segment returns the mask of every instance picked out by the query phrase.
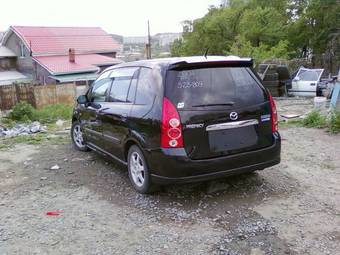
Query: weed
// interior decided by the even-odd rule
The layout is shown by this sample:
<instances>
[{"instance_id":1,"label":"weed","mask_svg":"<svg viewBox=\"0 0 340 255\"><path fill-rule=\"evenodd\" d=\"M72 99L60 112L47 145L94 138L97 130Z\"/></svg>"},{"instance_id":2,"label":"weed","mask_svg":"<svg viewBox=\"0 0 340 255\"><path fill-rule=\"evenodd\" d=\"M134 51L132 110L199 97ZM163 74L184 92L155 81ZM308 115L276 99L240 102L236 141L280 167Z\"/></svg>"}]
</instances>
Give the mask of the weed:
<instances>
[{"instance_id":1,"label":"weed","mask_svg":"<svg viewBox=\"0 0 340 255\"><path fill-rule=\"evenodd\" d=\"M331 133L339 133L340 131L340 112L339 112L334 111L330 113L329 124L328 123L328 128Z\"/></svg>"},{"instance_id":2,"label":"weed","mask_svg":"<svg viewBox=\"0 0 340 255\"><path fill-rule=\"evenodd\" d=\"M315 110L313 110L313 111L309 113L306 117L307 118L304 118L302 122L303 126L308 127L321 128L325 128L327 125L326 117L322 115L319 111Z\"/></svg>"},{"instance_id":3,"label":"weed","mask_svg":"<svg viewBox=\"0 0 340 255\"><path fill-rule=\"evenodd\" d=\"M71 119L72 115L73 108L70 106L61 104L57 104L55 105L50 105L38 110L35 110L34 115L34 120L36 120L42 123L51 123L56 121L59 119L67 120Z\"/></svg>"}]
</instances>

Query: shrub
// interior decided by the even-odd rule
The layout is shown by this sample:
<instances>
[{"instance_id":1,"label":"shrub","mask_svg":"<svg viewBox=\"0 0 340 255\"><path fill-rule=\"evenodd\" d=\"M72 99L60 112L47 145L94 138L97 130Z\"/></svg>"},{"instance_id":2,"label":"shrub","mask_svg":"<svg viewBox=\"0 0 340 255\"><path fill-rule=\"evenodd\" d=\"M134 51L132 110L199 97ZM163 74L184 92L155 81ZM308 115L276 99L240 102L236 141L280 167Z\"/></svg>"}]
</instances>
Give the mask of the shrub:
<instances>
[{"instance_id":1,"label":"shrub","mask_svg":"<svg viewBox=\"0 0 340 255\"><path fill-rule=\"evenodd\" d=\"M302 122L303 126L307 127L324 128L328 125L327 124L326 117L322 115L319 111L315 110L313 110L313 111L309 113L306 117L307 118L304 118Z\"/></svg>"},{"instance_id":2,"label":"shrub","mask_svg":"<svg viewBox=\"0 0 340 255\"><path fill-rule=\"evenodd\" d=\"M28 122L33 120L33 117L35 109L34 109L32 105L31 105L26 102L20 102L15 105L10 113L9 112L8 118L14 121L23 122Z\"/></svg>"}]
</instances>

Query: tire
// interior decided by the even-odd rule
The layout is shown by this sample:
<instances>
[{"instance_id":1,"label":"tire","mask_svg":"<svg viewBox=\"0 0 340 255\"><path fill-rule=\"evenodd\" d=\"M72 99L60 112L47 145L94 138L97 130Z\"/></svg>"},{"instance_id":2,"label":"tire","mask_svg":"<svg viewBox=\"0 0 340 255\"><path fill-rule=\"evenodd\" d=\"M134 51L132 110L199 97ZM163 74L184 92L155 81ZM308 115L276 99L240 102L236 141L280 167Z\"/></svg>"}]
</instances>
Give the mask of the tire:
<instances>
[{"instance_id":1,"label":"tire","mask_svg":"<svg viewBox=\"0 0 340 255\"><path fill-rule=\"evenodd\" d=\"M277 81L279 77L278 73L274 73L270 74L266 73L265 77L264 75L263 81Z\"/></svg>"},{"instance_id":2,"label":"tire","mask_svg":"<svg viewBox=\"0 0 340 255\"><path fill-rule=\"evenodd\" d=\"M280 65L278 66L277 67L277 71L279 76L279 80L290 80L291 78L288 67L285 65Z\"/></svg>"},{"instance_id":3,"label":"tire","mask_svg":"<svg viewBox=\"0 0 340 255\"><path fill-rule=\"evenodd\" d=\"M79 122L78 121L74 121L72 124L71 131L71 136L73 144L73 145L77 150L82 151L89 151L89 149L84 141L83 136L83 132Z\"/></svg>"},{"instance_id":4,"label":"tire","mask_svg":"<svg viewBox=\"0 0 340 255\"><path fill-rule=\"evenodd\" d=\"M134 189L138 192L142 194L149 194L155 191L155 186L152 184L149 169L147 163L143 154L139 147L135 145L133 145L129 148L127 160L128 166L128 173L130 181Z\"/></svg>"},{"instance_id":5,"label":"tire","mask_svg":"<svg viewBox=\"0 0 340 255\"><path fill-rule=\"evenodd\" d=\"M279 87L279 81L277 80L275 81L264 81L262 82L263 86L267 88L268 87Z\"/></svg>"}]
</instances>

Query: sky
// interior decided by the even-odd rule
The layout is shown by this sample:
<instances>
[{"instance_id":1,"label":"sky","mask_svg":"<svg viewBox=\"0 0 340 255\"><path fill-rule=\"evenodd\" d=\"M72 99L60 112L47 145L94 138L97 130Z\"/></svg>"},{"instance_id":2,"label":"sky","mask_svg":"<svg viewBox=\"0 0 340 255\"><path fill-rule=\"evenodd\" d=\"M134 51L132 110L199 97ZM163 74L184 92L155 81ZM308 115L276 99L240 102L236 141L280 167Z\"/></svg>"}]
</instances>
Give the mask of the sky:
<instances>
[{"instance_id":1,"label":"sky","mask_svg":"<svg viewBox=\"0 0 340 255\"><path fill-rule=\"evenodd\" d=\"M127 36L142 36L147 34L147 20L150 20L150 29L152 35L160 32L182 32L181 21L186 20L190 20L202 17L206 14L210 5L219 5L220 0L82 0L2 0L0 6L0 31L6 31L10 25L49 26L98 26L103 28L107 32Z\"/></svg>"}]
</instances>

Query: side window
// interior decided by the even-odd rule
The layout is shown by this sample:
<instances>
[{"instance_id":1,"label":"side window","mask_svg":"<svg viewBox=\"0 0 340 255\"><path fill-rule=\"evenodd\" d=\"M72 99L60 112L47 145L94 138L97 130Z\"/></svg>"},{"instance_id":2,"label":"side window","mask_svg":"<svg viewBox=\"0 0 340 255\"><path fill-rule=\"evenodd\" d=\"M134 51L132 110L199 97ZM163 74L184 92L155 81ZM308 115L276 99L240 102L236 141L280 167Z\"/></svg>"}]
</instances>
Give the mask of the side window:
<instances>
[{"instance_id":1,"label":"side window","mask_svg":"<svg viewBox=\"0 0 340 255\"><path fill-rule=\"evenodd\" d=\"M109 101L112 102L133 102L136 86L136 80L139 68L122 68L114 70L111 76L113 78L113 82L111 88L109 96Z\"/></svg>"},{"instance_id":2,"label":"side window","mask_svg":"<svg viewBox=\"0 0 340 255\"><path fill-rule=\"evenodd\" d=\"M114 78L112 85L112 86L109 97L109 102L126 102L131 79L130 77L117 77L119 78Z\"/></svg>"},{"instance_id":3,"label":"side window","mask_svg":"<svg viewBox=\"0 0 340 255\"><path fill-rule=\"evenodd\" d=\"M152 105L155 97L155 90L153 87L152 69L148 68L141 68L139 76L137 89L136 98L135 104L148 105Z\"/></svg>"},{"instance_id":4,"label":"side window","mask_svg":"<svg viewBox=\"0 0 340 255\"><path fill-rule=\"evenodd\" d=\"M98 80L94 83L91 91L90 100L92 102L105 102L106 96L110 87L112 80L109 78L103 78L105 79Z\"/></svg>"}]
</instances>

